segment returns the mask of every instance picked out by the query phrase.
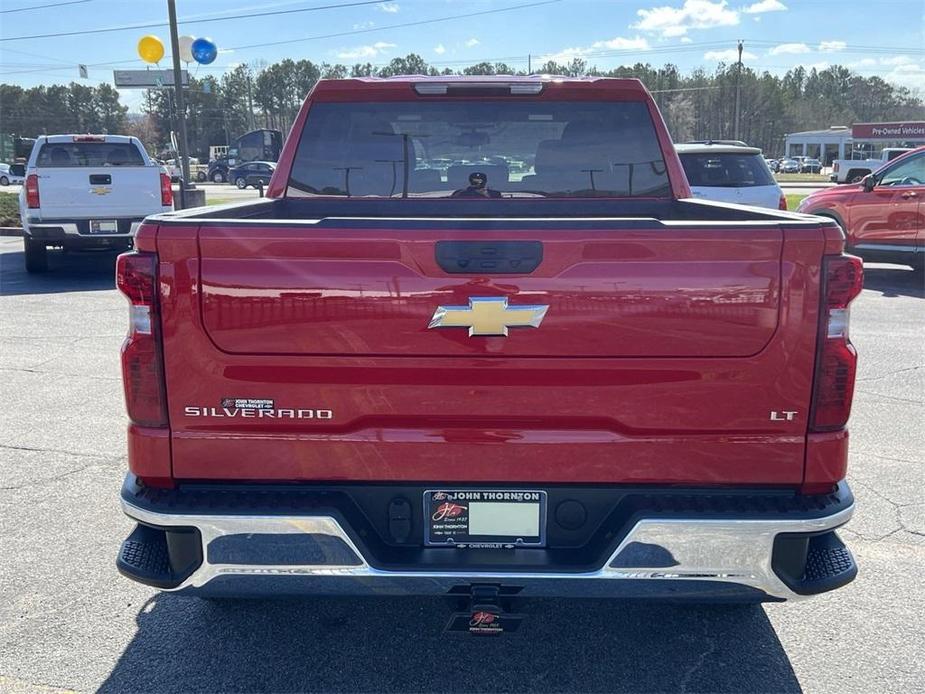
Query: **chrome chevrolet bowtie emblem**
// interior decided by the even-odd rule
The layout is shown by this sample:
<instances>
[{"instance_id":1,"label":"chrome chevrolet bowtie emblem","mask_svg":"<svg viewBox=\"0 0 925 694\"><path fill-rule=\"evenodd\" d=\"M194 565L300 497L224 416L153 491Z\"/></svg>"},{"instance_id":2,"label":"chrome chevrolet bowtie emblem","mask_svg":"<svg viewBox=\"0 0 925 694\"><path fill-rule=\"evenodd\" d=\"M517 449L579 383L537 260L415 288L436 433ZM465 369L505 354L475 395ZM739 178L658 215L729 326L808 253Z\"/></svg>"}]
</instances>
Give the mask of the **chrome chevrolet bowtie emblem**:
<instances>
[{"instance_id":1,"label":"chrome chevrolet bowtie emblem","mask_svg":"<svg viewBox=\"0 0 925 694\"><path fill-rule=\"evenodd\" d=\"M509 306L507 297L469 297L469 306L438 306L427 328L468 327L470 336L507 336L509 327L539 327L548 309L548 305L519 305Z\"/></svg>"}]
</instances>

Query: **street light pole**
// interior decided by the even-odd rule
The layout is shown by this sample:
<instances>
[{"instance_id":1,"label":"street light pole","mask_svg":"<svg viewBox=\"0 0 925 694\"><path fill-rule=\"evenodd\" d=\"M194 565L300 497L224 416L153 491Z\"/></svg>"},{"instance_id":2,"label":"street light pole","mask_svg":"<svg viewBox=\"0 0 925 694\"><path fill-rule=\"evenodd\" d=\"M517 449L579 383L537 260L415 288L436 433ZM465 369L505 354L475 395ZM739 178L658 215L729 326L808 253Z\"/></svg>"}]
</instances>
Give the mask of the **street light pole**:
<instances>
[{"instance_id":1,"label":"street light pole","mask_svg":"<svg viewBox=\"0 0 925 694\"><path fill-rule=\"evenodd\" d=\"M175 93L175 102L177 114L178 140L178 152L181 165L182 178L180 186L181 205L185 205L185 192L189 179L189 162L186 125L185 118L185 99L182 84L182 73L180 63L177 18L176 13L175 0L167 0L168 7L173 67L173 77Z\"/></svg>"},{"instance_id":2,"label":"street light pole","mask_svg":"<svg viewBox=\"0 0 925 694\"><path fill-rule=\"evenodd\" d=\"M738 52L738 57L735 84L735 103L734 126L734 140L740 140L740 86L742 66L743 42L739 39L737 48Z\"/></svg>"}]
</instances>

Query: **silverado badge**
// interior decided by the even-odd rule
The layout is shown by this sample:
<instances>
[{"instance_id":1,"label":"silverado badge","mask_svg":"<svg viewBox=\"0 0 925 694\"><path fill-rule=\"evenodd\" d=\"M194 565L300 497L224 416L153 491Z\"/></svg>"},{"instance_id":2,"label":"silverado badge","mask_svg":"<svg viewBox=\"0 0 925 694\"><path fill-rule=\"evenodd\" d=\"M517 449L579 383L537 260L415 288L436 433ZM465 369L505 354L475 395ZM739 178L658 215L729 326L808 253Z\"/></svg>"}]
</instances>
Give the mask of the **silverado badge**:
<instances>
[{"instance_id":1,"label":"silverado badge","mask_svg":"<svg viewBox=\"0 0 925 694\"><path fill-rule=\"evenodd\" d=\"M509 306L507 297L470 297L468 306L438 306L427 328L468 327L470 336L507 336L509 327L539 327L548 309L548 305L519 305Z\"/></svg>"}]
</instances>

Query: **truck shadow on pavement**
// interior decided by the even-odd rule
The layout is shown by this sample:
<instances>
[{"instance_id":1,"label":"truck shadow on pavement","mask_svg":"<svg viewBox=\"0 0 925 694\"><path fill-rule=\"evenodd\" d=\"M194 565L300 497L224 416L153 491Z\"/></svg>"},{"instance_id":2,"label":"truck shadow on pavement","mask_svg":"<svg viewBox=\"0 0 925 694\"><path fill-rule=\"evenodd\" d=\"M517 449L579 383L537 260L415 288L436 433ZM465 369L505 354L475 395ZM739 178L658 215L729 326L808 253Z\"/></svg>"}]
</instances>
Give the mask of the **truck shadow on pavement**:
<instances>
[{"instance_id":1,"label":"truck shadow on pavement","mask_svg":"<svg viewBox=\"0 0 925 694\"><path fill-rule=\"evenodd\" d=\"M137 616L138 631L99 692L273 691L393 692L432 691L443 693L481 691L737 692L748 691L801 692L801 687L769 620L760 606L695 606L591 600L539 600L522 603L518 610L528 616L518 632L495 638L443 633L452 606L438 598L335 598L291 600L209 602L163 594L149 600Z\"/></svg>"},{"instance_id":2,"label":"truck shadow on pavement","mask_svg":"<svg viewBox=\"0 0 925 694\"><path fill-rule=\"evenodd\" d=\"M115 261L117 253L108 251L96 252L80 252L64 253L60 251L48 251L48 272L40 274L30 274L25 271L23 251L0 253L0 296L39 294L108 290L115 289Z\"/></svg>"},{"instance_id":3,"label":"truck shadow on pavement","mask_svg":"<svg viewBox=\"0 0 925 694\"><path fill-rule=\"evenodd\" d=\"M918 298L925 298L925 276L920 272L903 269L903 266L881 265L875 265L865 264L864 271L864 289L878 291L885 297L895 297L906 296Z\"/></svg>"}]
</instances>

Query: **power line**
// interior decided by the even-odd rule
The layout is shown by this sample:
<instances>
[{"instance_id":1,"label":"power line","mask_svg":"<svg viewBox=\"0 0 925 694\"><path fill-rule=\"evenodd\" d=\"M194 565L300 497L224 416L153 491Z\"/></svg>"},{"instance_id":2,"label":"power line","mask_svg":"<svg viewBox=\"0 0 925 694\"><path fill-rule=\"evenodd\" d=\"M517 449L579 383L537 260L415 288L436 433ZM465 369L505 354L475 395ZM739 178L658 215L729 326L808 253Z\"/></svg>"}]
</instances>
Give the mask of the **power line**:
<instances>
[{"instance_id":1,"label":"power line","mask_svg":"<svg viewBox=\"0 0 925 694\"><path fill-rule=\"evenodd\" d=\"M541 1L475 12L430 19L355 30L286 40L231 47L231 50L242 50L261 47L282 45L310 41L383 31L391 29L425 25L465 18L476 17L558 3L563 0L543 0Z\"/></svg>"},{"instance_id":2,"label":"power line","mask_svg":"<svg viewBox=\"0 0 925 694\"><path fill-rule=\"evenodd\" d=\"M49 4L10 9L0 10L0 14L8 14L29 11L49 8L53 8L70 5L83 4L93 1L91 0L70 0L68 1L60 2Z\"/></svg>"},{"instance_id":3,"label":"power line","mask_svg":"<svg viewBox=\"0 0 925 694\"><path fill-rule=\"evenodd\" d=\"M212 23L226 21L292 14L332 9L345 8L377 4L381 0L357 0L353 2L341 3L286 10L280 10L242 14L200 19L184 19L177 22L179 24L204 23ZM93 29L33 35L0 38L1 42L24 40L52 38L96 34L162 27L167 26L166 22L152 23Z\"/></svg>"}]
</instances>

